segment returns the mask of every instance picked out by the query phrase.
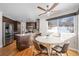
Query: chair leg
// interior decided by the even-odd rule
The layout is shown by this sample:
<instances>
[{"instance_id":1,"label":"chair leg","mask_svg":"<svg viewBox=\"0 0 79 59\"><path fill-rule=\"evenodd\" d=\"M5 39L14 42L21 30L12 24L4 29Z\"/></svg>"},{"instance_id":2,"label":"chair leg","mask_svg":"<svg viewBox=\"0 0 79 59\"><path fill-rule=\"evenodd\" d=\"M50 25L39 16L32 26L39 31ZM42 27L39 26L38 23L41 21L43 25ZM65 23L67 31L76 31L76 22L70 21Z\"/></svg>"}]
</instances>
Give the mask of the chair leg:
<instances>
[{"instance_id":1,"label":"chair leg","mask_svg":"<svg viewBox=\"0 0 79 59\"><path fill-rule=\"evenodd\" d=\"M60 56L62 56L62 53L60 53Z\"/></svg>"},{"instance_id":2,"label":"chair leg","mask_svg":"<svg viewBox=\"0 0 79 59\"><path fill-rule=\"evenodd\" d=\"M62 54L60 53L55 53L59 56L62 56Z\"/></svg>"},{"instance_id":3,"label":"chair leg","mask_svg":"<svg viewBox=\"0 0 79 59\"><path fill-rule=\"evenodd\" d=\"M66 52L67 57L68 55L68 53Z\"/></svg>"},{"instance_id":4,"label":"chair leg","mask_svg":"<svg viewBox=\"0 0 79 59\"><path fill-rule=\"evenodd\" d=\"M33 56L35 56L35 53L33 51Z\"/></svg>"},{"instance_id":5,"label":"chair leg","mask_svg":"<svg viewBox=\"0 0 79 59\"><path fill-rule=\"evenodd\" d=\"M37 52L36 54L36 51L33 51L33 56L36 56Z\"/></svg>"}]
</instances>

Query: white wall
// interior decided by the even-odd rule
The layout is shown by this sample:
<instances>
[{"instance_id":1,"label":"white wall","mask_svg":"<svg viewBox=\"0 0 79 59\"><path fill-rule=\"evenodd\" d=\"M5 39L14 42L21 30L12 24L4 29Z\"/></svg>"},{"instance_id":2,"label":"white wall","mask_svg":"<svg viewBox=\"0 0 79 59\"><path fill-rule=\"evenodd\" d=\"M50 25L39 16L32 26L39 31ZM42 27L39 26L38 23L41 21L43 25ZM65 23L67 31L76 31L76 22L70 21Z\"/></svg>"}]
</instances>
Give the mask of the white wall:
<instances>
[{"instance_id":1,"label":"white wall","mask_svg":"<svg viewBox=\"0 0 79 59\"><path fill-rule=\"evenodd\" d=\"M71 38L71 48L72 48L79 51L79 15L76 15L75 20L75 24L74 22L75 26L74 24L75 28L76 37Z\"/></svg>"},{"instance_id":2,"label":"white wall","mask_svg":"<svg viewBox=\"0 0 79 59\"><path fill-rule=\"evenodd\" d=\"M26 31L26 22L21 22L21 33L25 33Z\"/></svg>"},{"instance_id":3,"label":"white wall","mask_svg":"<svg viewBox=\"0 0 79 59\"><path fill-rule=\"evenodd\" d=\"M2 47L2 12L0 12L0 47Z\"/></svg>"},{"instance_id":4,"label":"white wall","mask_svg":"<svg viewBox=\"0 0 79 59\"><path fill-rule=\"evenodd\" d=\"M48 27L48 21L45 20L47 19L40 19L40 30L39 28L40 34L41 32L43 36L44 35L47 33Z\"/></svg>"},{"instance_id":5,"label":"white wall","mask_svg":"<svg viewBox=\"0 0 79 59\"><path fill-rule=\"evenodd\" d=\"M78 51L79 49L79 13L78 15Z\"/></svg>"},{"instance_id":6,"label":"white wall","mask_svg":"<svg viewBox=\"0 0 79 59\"><path fill-rule=\"evenodd\" d=\"M74 17L74 29L75 37L72 37L70 40L70 48L75 49L73 50L78 50L78 21L77 23L78 19L77 15L75 16Z\"/></svg>"}]
</instances>

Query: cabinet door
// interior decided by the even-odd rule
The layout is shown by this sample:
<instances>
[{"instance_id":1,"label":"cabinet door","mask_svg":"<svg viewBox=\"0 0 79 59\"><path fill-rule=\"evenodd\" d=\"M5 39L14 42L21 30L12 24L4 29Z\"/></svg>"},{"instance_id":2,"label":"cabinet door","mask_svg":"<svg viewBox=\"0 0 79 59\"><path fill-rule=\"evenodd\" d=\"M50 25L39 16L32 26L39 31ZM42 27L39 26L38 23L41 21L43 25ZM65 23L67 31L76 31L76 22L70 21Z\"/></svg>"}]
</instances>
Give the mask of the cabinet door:
<instances>
[{"instance_id":1,"label":"cabinet door","mask_svg":"<svg viewBox=\"0 0 79 59\"><path fill-rule=\"evenodd\" d=\"M26 23L26 27L28 30L29 26L33 26L33 29L36 29L36 25L37 27L36 22L28 22Z\"/></svg>"}]
</instances>

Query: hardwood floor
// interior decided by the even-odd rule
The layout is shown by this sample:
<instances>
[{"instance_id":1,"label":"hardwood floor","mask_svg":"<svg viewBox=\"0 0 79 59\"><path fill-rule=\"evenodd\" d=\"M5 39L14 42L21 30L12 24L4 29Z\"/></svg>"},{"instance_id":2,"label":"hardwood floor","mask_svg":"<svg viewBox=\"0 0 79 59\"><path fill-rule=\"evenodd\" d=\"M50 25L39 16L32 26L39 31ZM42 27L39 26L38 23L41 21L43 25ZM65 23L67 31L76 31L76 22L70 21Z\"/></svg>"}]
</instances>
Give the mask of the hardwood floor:
<instances>
[{"instance_id":1,"label":"hardwood floor","mask_svg":"<svg viewBox=\"0 0 79 59\"><path fill-rule=\"evenodd\" d=\"M0 56L33 56L33 51L37 51L33 48L35 47L33 46L22 51L18 51L16 48L15 40L13 43L5 47L1 48L0 49ZM68 55L71 56L79 56L79 53L76 51L72 50L68 50Z\"/></svg>"}]
</instances>

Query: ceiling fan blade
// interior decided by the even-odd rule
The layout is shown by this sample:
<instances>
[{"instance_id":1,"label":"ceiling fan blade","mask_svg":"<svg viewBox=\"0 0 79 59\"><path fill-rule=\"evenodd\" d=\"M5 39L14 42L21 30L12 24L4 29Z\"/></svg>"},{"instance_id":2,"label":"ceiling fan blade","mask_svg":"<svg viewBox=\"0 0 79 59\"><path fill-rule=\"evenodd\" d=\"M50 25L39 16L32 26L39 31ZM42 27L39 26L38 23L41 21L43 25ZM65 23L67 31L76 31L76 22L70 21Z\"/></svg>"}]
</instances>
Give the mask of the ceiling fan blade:
<instances>
[{"instance_id":1,"label":"ceiling fan blade","mask_svg":"<svg viewBox=\"0 0 79 59\"><path fill-rule=\"evenodd\" d=\"M47 11L45 9L39 6L36 8L42 9L40 10Z\"/></svg>"},{"instance_id":2,"label":"ceiling fan blade","mask_svg":"<svg viewBox=\"0 0 79 59\"><path fill-rule=\"evenodd\" d=\"M51 7L51 8L47 10L49 11L55 8L58 4L59 3L54 3Z\"/></svg>"},{"instance_id":3,"label":"ceiling fan blade","mask_svg":"<svg viewBox=\"0 0 79 59\"><path fill-rule=\"evenodd\" d=\"M42 13L38 15L40 16L44 14L46 14L46 12Z\"/></svg>"}]
</instances>

